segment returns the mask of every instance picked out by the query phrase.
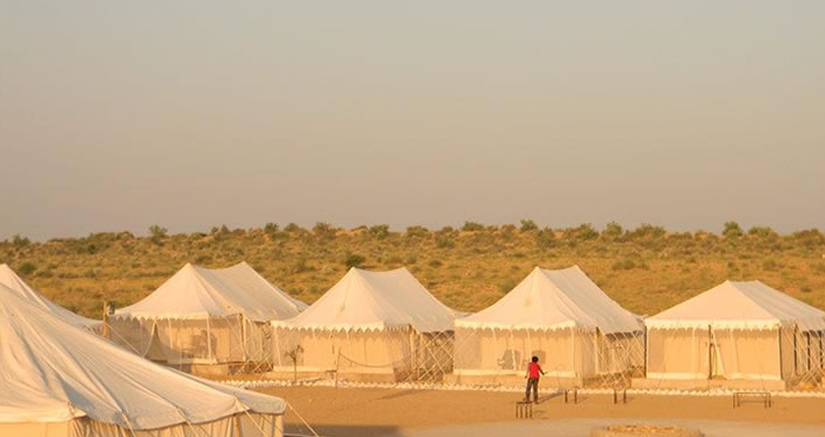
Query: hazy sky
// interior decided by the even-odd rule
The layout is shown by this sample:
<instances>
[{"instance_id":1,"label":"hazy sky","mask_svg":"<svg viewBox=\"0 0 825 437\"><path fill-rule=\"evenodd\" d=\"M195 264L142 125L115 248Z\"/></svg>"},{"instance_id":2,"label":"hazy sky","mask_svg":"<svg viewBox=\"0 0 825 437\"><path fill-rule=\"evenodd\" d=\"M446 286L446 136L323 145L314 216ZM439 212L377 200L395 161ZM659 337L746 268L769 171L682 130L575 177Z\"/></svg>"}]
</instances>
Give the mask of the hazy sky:
<instances>
[{"instance_id":1,"label":"hazy sky","mask_svg":"<svg viewBox=\"0 0 825 437\"><path fill-rule=\"evenodd\" d=\"M680 230L720 230L723 221L769 225L783 231L825 226L825 4L817 1L459 2L309 2L149 2L0 0L0 239L19 233L37 239L119 230L143 233L153 222L177 231L207 230L214 225L246 227L294 221L304 225L325 221L344 226L389 222L393 227L457 225L468 219L489 223L515 222L527 216L552 227L616 220L630 227L645 221Z\"/></svg>"}]
</instances>

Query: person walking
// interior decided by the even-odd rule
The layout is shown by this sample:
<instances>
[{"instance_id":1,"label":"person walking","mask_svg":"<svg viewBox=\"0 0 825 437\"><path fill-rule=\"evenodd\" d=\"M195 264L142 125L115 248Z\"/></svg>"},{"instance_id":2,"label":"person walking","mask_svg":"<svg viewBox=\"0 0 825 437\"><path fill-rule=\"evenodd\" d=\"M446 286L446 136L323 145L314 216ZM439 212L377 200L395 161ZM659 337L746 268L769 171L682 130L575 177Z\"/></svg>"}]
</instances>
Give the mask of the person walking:
<instances>
[{"instance_id":1,"label":"person walking","mask_svg":"<svg viewBox=\"0 0 825 437\"><path fill-rule=\"evenodd\" d=\"M528 365L525 377L527 380L527 385L526 389L525 402L529 402L531 389L532 389L534 402L539 403L538 387L540 376L545 374L538 362L539 360L537 356L533 356L531 361Z\"/></svg>"}]
</instances>

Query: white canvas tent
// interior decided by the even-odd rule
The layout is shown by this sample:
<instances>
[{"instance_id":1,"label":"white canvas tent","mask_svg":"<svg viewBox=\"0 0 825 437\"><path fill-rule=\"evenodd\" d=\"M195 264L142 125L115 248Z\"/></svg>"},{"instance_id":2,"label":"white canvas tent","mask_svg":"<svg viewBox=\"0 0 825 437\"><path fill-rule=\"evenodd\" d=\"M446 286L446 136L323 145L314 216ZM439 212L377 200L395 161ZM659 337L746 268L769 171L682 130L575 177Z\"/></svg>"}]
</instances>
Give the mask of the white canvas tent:
<instances>
[{"instance_id":1,"label":"white canvas tent","mask_svg":"<svg viewBox=\"0 0 825 437\"><path fill-rule=\"evenodd\" d=\"M92 329L100 324L100 321L89 319L74 313L58 305L46 298L41 294L34 290L24 281L6 264L0 264L0 284L4 285L12 291L16 292L19 296L42 308L65 321L76 326Z\"/></svg>"},{"instance_id":2,"label":"white canvas tent","mask_svg":"<svg viewBox=\"0 0 825 437\"><path fill-rule=\"evenodd\" d=\"M592 381L600 384L626 382L633 371L641 371L643 359L643 332L639 318L610 299L578 266L558 270L547 270L537 267L512 290L493 305L477 313L455 321L455 377L458 382L512 382L523 375L531 356L538 356L543 369L547 372L546 383L571 386L579 386Z\"/></svg>"},{"instance_id":3,"label":"white canvas tent","mask_svg":"<svg viewBox=\"0 0 825 437\"><path fill-rule=\"evenodd\" d=\"M287 405L281 399L221 385L159 366L130 353L83 329L68 323L24 299L7 287L0 285L0 435L11 437L43 436L48 437L80 437L93 435L103 437L193 437L206 435L220 437L282 436L282 418Z\"/></svg>"},{"instance_id":4,"label":"white canvas tent","mask_svg":"<svg viewBox=\"0 0 825 437\"><path fill-rule=\"evenodd\" d=\"M271 333L270 320L293 317L307 306L291 297L264 279L247 264L243 262L232 267L221 269L208 269L187 264L149 296L130 306L118 310L109 319L112 340L124 345L141 355L150 359L196 370L198 366L223 372L231 370L228 365L248 371L260 370L267 367L271 354Z\"/></svg>"},{"instance_id":5,"label":"white canvas tent","mask_svg":"<svg viewBox=\"0 0 825 437\"><path fill-rule=\"evenodd\" d=\"M785 388L786 383L799 383L820 384L825 366L823 339L825 335L825 312L797 300L758 281L740 282L727 281L711 289L665 311L645 320L648 339L646 373L648 379L671 380L736 380L757 381L762 388Z\"/></svg>"},{"instance_id":6,"label":"white canvas tent","mask_svg":"<svg viewBox=\"0 0 825 437\"><path fill-rule=\"evenodd\" d=\"M368 379L386 381L436 379L451 371L452 327L456 312L435 299L405 268L382 272L373 272L351 268L344 277L312 305L299 315L290 319L271 322L275 328L273 358L277 371L291 375L294 369L305 375L334 373L336 378ZM297 360L288 358L291 351Z\"/></svg>"}]
</instances>

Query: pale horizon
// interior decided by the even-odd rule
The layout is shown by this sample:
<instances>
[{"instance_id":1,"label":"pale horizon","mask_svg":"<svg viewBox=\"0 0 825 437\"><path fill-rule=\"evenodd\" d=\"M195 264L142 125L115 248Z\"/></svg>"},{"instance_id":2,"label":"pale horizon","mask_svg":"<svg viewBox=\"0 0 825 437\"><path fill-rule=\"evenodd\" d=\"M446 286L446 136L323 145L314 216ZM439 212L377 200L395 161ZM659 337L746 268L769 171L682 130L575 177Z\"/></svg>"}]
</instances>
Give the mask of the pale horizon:
<instances>
[{"instance_id":1,"label":"pale horizon","mask_svg":"<svg viewBox=\"0 0 825 437\"><path fill-rule=\"evenodd\" d=\"M825 226L825 2L693 2L688 4L647 1L576 4L557 2L474 2L397 4L357 1L338 4L270 2L235 4L201 2L120 4L93 2L0 2L0 241L18 234L37 240L121 231L144 235L151 224L167 227L170 233L208 231L212 226L252 227L293 222L308 227L319 221L345 227L386 223L397 231L411 225L459 227L466 220L499 225L528 218L552 229L617 221L628 229L647 222L674 231L720 231L727 220L743 226L769 226L782 233Z\"/></svg>"}]
</instances>

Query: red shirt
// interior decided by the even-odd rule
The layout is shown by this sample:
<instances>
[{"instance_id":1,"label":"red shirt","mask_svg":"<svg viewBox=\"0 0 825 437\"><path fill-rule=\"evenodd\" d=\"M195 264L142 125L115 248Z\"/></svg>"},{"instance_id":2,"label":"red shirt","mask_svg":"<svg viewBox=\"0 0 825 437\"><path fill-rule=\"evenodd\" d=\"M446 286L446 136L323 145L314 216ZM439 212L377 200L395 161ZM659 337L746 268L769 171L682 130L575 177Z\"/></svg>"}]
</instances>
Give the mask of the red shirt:
<instances>
[{"instance_id":1,"label":"red shirt","mask_svg":"<svg viewBox=\"0 0 825 437\"><path fill-rule=\"evenodd\" d=\"M538 379L540 376L541 367L538 363L530 362L528 365L528 370L529 378L534 379Z\"/></svg>"}]
</instances>

